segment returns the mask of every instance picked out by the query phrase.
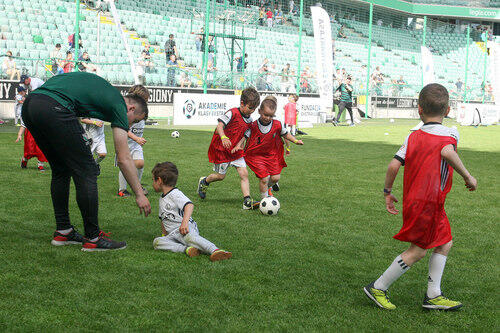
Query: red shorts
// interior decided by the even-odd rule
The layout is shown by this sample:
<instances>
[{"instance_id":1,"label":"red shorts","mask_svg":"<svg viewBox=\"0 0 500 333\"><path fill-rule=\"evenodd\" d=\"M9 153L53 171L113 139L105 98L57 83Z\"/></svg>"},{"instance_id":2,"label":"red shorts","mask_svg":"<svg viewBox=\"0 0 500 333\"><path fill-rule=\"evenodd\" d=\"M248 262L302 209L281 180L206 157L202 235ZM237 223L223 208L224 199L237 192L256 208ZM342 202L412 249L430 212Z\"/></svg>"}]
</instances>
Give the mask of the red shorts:
<instances>
[{"instance_id":1,"label":"red shorts","mask_svg":"<svg viewBox=\"0 0 500 333\"><path fill-rule=\"evenodd\" d=\"M276 175L280 174L283 168L287 166L283 158L281 161L279 158L270 158L254 157L248 158L250 157L245 157L245 161L251 170L255 173L258 178L264 178L270 175Z\"/></svg>"},{"instance_id":2,"label":"red shorts","mask_svg":"<svg viewBox=\"0 0 500 333\"><path fill-rule=\"evenodd\" d=\"M24 158L28 160L34 157L37 157L40 162L47 162L47 160L42 152L36 143L33 137L27 128L26 127L24 134Z\"/></svg>"}]
</instances>

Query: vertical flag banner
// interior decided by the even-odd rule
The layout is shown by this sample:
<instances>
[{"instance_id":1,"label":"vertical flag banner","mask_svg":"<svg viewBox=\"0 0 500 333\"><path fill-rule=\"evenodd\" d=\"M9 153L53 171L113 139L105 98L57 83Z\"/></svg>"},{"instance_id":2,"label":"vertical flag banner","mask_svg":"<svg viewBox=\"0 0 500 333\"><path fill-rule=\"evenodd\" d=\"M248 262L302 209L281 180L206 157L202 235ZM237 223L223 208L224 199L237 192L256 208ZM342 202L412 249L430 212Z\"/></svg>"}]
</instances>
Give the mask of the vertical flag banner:
<instances>
[{"instance_id":1,"label":"vertical flag banner","mask_svg":"<svg viewBox=\"0 0 500 333\"><path fill-rule=\"evenodd\" d=\"M320 96L322 100L323 111L326 111L326 107L332 107L333 99L333 53L331 29L330 19L328 13L323 8L316 6L312 6L311 9L314 33L316 61L316 77Z\"/></svg>"},{"instance_id":2,"label":"vertical flag banner","mask_svg":"<svg viewBox=\"0 0 500 333\"><path fill-rule=\"evenodd\" d=\"M427 47L423 46L421 46L422 67L423 75L423 86L435 82L434 69L434 63L432 55L430 51Z\"/></svg>"},{"instance_id":3,"label":"vertical flag banner","mask_svg":"<svg viewBox=\"0 0 500 333\"><path fill-rule=\"evenodd\" d=\"M500 105L500 44L492 42L489 42L490 50L489 60L491 71L490 73L491 77L491 82L493 90L494 101L496 105Z\"/></svg>"}]
</instances>

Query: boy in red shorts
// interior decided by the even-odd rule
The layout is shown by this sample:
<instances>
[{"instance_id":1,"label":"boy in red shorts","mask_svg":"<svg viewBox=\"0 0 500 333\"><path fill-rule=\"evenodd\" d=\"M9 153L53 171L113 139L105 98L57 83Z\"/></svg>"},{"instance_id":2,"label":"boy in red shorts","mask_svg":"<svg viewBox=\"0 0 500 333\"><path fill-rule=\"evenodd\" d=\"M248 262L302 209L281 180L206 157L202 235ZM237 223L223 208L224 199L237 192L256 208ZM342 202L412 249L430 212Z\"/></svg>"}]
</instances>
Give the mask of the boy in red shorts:
<instances>
[{"instance_id":1,"label":"boy in red shorts","mask_svg":"<svg viewBox=\"0 0 500 333\"><path fill-rule=\"evenodd\" d=\"M297 139L289 133L288 129L285 128L280 121L274 119L277 107L277 101L275 97L269 96L262 101L259 110L260 118L252 123L249 130L245 134L247 141L245 149L245 160L247 164L260 180L259 185L262 198L272 195L271 189L279 180L282 169L287 166L284 159L284 149L283 138L292 142L298 145L303 145L302 141ZM236 149L240 150L243 144L243 138Z\"/></svg>"},{"instance_id":2,"label":"boy in red shorts","mask_svg":"<svg viewBox=\"0 0 500 333\"><path fill-rule=\"evenodd\" d=\"M243 137L252 122L251 115L260 103L260 97L257 91L252 88L248 88L242 91L239 108L234 108L229 110L218 119L218 124L214 133L212 139L208 152L209 162L214 164L214 170L215 172L206 177L200 177L197 191L201 199L205 199L208 186L213 182L224 180L227 170L231 166L235 167L241 179L241 188L244 198L243 205L243 209L253 209L258 207L259 202L254 201L250 196L248 173L242 151L236 151L235 147Z\"/></svg>"},{"instance_id":3,"label":"boy in red shorts","mask_svg":"<svg viewBox=\"0 0 500 333\"><path fill-rule=\"evenodd\" d=\"M34 157L37 157L38 161L37 169L41 172L45 172L44 163L48 161L45 156L38 146L30 132L26 127L21 119L21 126L18 132L17 138L15 142L19 142L23 137L24 133L24 152L23 156L21 160L21 168L26 169L27 167L28 160Z\"/></svg>"},{"instance_id":4,"label":"boy in red shorts","mask_svg":"<svg viewBox=\"0 0 500 333\"><path fill-rule=\"evenodd\" d=\"M427 309L455 310L463 306L460 302L451 300L443 296L440 285L447 257L452 245L452 238L450 225L444 209L446 194L451 190L453 170L457 171L464 179L466 187L471 191L477 190L477 181L465 168L456 151L459 136L457 130L441 125L444 118L450 111L448 90L440 84L429 84L422 89L419 96L418 107L419 115L424 124L421 129L411 133L388 166L385 183L384 193L387 211L392 214L399 213L394 204L398 201L391 192L392 186L401 165L405 165L403 189L403 227L393 238L411 243L410 247L395 259L386 271L375 281L364 287L365 294L380 307L386 309L396 309L395 305L390 302L387 296L387 288L414 264L425 256L428 249L434 249L429 261L428 288L422 306Z\"/></svg>"}]
</instances>

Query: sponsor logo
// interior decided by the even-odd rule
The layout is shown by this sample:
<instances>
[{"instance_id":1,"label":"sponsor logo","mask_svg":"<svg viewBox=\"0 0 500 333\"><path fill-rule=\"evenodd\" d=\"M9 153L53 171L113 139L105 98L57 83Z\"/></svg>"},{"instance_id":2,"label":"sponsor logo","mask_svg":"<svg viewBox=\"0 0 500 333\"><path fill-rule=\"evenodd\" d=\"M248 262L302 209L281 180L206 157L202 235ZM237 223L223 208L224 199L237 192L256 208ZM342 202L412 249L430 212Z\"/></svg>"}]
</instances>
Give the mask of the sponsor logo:
<instances>
[{"instance_id":1,"label":"sponsor logo","mask_svg":"<svg viewBox=\"0 0 500 333\"><path fill-rule=\"evenodd\" d=\"M183 108L183 112L187 119L191 119L190 118L195 115L196 111L196 104L193 100L189 99L185 101Z\"/></svg>"},{"instance_id":2,"label":"sponsor logo","mask_svg":"<svg viewBox=\"0 0 500 333\"><path fill-rule=\"evenodd\" d=\"M484 10L480 10L470 9L469 12L470 15L476 17L495 17L497 16L497 12L495 11Z\"/></svg>"}]
</instances>

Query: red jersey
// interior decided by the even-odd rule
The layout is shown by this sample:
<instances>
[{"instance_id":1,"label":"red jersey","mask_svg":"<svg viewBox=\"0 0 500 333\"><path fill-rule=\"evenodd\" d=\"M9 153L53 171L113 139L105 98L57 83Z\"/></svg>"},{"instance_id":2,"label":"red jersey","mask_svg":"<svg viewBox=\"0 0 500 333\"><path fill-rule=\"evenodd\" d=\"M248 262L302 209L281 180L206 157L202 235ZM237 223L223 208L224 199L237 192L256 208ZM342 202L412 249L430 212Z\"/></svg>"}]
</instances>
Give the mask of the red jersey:
<instances>
[{"instance_id":1,"label":"red jersey","mask_svg":"<svg viewBox=\"0 0 500 333\"><path fill-rule=\"evenodd\" d=\"M297 118L297 114L296 103L290 103L287 103L284 108L285 112L285 121L284 121L286 125L296 125Z\"/></svg>"},{"instance_id":2,"label":"red jersey","mask_svg":"<svg viewBox=\"0 0 500 333\"><path fill-rule=\"evenodd\" d=\"M221 139L217 131L214 132L208 152L209 162L211 163L218 164L235 161L243 156L243 151L238 151L232 154L231 151L243 137L247 129L249 128L252 121L251 117L244 117L238 108L233 108L225 113L222 117L217 119L225 125L224 132L231 142L231 147L227 149L223 147Z\"/></svg>"},{"instance_id":3,"label":"red jersey","mask_svg":"<svg viewBox=\"0 0 500 333\"><path fill-rule=\"evenodd\" d=\"M441 156L442 148L450 144L457 145L457 139L451 136L430 134L421 129L409 135L406 147L403 193L403 225L399 233L394 236L395 239L413 243L422 248L429 249L445 244L452 239L450 225L444 209L446 194L451 190L453 169Z\"/></svg>"},{"instance_id":4,"label":"red jersey","mask_svg":"<svg viewBox=\"0 0 500 333\"><path fill-rule=\"evenodd\" d=\"M284 159L284 151L282 137L287 131L278 120L274 120L267 126L261 124L259 119L251 123L250 130L245 134L247 137L247 144L245 150L245 161L250 168L259 178L263 178L269 175L275 175L280 174L282 169L287 166Z\"/></svg>"}]
</instances>

